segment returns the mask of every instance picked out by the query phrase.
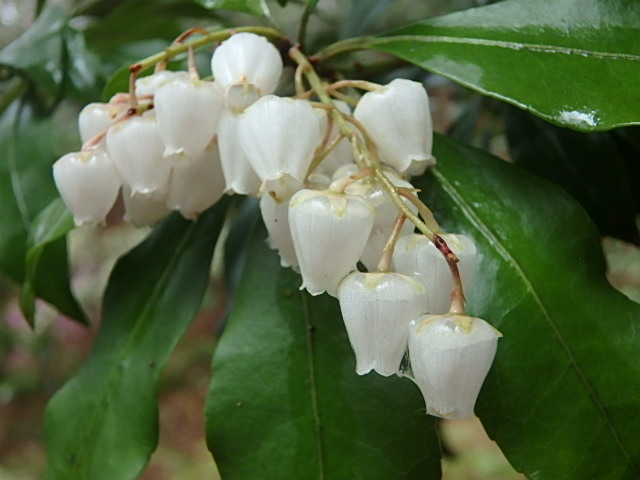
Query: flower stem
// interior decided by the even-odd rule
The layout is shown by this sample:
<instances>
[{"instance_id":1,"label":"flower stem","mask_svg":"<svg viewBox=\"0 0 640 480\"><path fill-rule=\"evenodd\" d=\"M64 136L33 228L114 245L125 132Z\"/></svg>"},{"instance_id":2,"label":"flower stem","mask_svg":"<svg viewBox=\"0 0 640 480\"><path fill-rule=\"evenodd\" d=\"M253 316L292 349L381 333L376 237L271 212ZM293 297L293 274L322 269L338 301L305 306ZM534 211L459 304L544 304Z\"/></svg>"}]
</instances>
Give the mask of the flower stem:
<instances>
[{"instance_id":1,"label":"flower stem","mask_svg":"<svg viewBox=\"0 0 640 480\"><path fill-rule=\"evenodd\" d=\"M334 107L331 112L342 134L352 141L356 161L361 168L373 170L373 174L400 212L416 226L436 247L444 257L448 264L454 285L451 310L454 313L464 313L465 300L462 284L457 265L459 260L443 239L434 230L440 231L430 210L413 194L408 200L417 205L420 213L425 215L425 219L429 226L409 208L402 198L406 194L400 191L383 172L381 163L375 154L371 154L377 150L373 141L359 122L345 114L335 107L325 85L315 71L309 60L295 45L289 52L289 56L297 63L302 74L304 74L311 88L321 102ZM349 51L366 48L367 43L366 39L360 38L337 43L324 50L321 54L314 56L315 60L323 60L331 56Z\"/></svg>"},{"instance_id":2,"label":"flower stem","mask_svg":"<svg viewBox=\"0 0 640 480\"><path fill-rule=\"evenodd\" d=\"M407 217L402 213L400 213L396 220L391 234L383 250L379 261L377 265L377 272L387 272L392 271L392 258L395 247L401 231Z\"/></svg>"}]
</instances>

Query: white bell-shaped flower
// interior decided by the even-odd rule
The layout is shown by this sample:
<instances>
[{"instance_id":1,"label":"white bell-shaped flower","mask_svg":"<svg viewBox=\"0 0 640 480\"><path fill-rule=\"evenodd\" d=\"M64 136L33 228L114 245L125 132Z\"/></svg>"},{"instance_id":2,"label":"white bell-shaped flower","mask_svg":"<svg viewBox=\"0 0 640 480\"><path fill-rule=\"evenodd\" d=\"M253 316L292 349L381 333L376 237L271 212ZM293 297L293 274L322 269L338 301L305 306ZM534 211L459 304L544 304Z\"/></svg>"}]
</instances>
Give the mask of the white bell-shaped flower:
<instances>
[{"instance_id":1,"label":"white bell-shaped flower","mask_svg":"<svg viewBox=\"0 0 640 480\"><path fill-rule=\"evenodd\" d=\"M155 95L158 88L168 81L178 78L189 78L188 72L184 71L178 71L162 70L144 77L138 78L135 83L136 93L137 97L147 97Z\"/></svg>"},{"instance_id":2,"label":"white bell-shaped flower","mask_svg":"<svg viewBox=\"0 0 640 480\"><path fill-rule=\"evenodd\" d=\"M248 108L240 115L238 131L242 147L255 172L261 180L273 180L287 174L298 180L303 181L311 164L315 150L321 140L320 122L310 103L305 100L277 97L270 94L261 98Z\"/></svg>"},{"instance_id":3,"label":"white bell-shaped flower","mask_svg":"<svg viewBox=\"0 0 640 480\"><path fill-rule=\"evenodd\" d=\"M220 154L220 158L225 180L225 192L253 195L257 195L261 185L261 181L253 169L241 145L238 130L239 125L238 120L238 115L228 109L224 109L219 120L218 131L218 146Z\"/></svg>"},{"instance_id":4,"label":"white bell-shaped flower","mask_svg":"<svg viewBox=\"0 0 640 480\"><path fill-rule=\"evenodd\" d=\"M406 172L414 161L425 166L436 164L432 153L433 131L428 96L422 84L417 82L404 79L396 79L378 91L367 92L359 101L354 112L354 116L366 129L378 148L381 161L395 168L401 172Z\"/></svg>"},{"instance_id":5,"label":"white bell-shaped flower","mask_svg":"<svg viewBox=\"0 0 640 480\"><path fill-rule=\"evenodd\" d=\"M78 124L81 141L84 143L101 133L106 131L113 123L116 117L121 112L121 106L97 102L86 105L81 111L78 118Z\"/></svg>"},{"instance_id":6,"label":"white bell-shaped flower","mask_svg":"<svg viewBox=\"0 0 640 480\"><path fill-rule=\"evenodd\" d=\"M53 166L53 175L56 186L63 200L73 215L75 225L88 224L92 225L103 224L107 215L116 201L121 184L121 180L114 166L105 151L100 149L69 153L56 161Z\"/></svg>"},{"instance_id":7,"label":"white bell-shaped flower","mask_svg":"<svg viewBox=\"0 0 640 480\"><path fill-rule=\"evenodd\" d=\"M340 283L338 289L338 299L349 338L355 354L357 363L356 372L361 376L373 370L384 376L398 373L400 365L406 351L409 331L408 324L426 312L426 289L419 279L400 274L375 272L368 273L353 272L345 277Z\"/></svg>"},{"instance_id":8,"label":"white bell-shaped flower","mask_svg":"<svg viewBox=\"0 0 640 480\"><path fill-rule=\"evenodd\" d=\"M477 397L495 356L498 338L503 335L484 320L457 314L427 315L411 322L409 332L409 355L413 376L424 397L428 414L447 419L460 419L472 416Z\"/></svg>"},{"instance_id":9,"label":"white bell-shaped flower","mask_svg":"<svg viewBox=\"0 0 640 480\"><path fill-rule=\"evenodd\" d=\"M383 250L393 230L395 222L400 212L389 196L380 185L375 178L368 177L354 183L346 188L346 192L364 197L375 209L377 213L371 233L360 260L366 266L369 271L375 270ZM410 183L394 176L390 176L390 179L395 186L410 189L414 188ZM415 226L409 221L405 221L399 236L405 236L413 233ZM408 200L403 198L404 202L411 211L417 214L417 207Z\"/></svg>"},{"instance_id":10,"label":"white bell-shaped flower","mask_svg":"<svg viewBox=\"0 0 640 480\"><path fill-rule=\"evenodd\" d=\"M263 220L269 235L268 241L270 248L279 250L280 262L283 267L291 267L298 270L298 263L289 225L288 211L290 198L305 186L302 182L286 175L278 179L266 181L263 187L263 191L260 200L260 208Z\"/></svg>"},{"instance_id":11,"label":"white bell-shaped flower","mask_svg":"<svg viewBox=\"0 0 640 480\"><path fill-rule=\"evenodd\" d=\"M441 314L449 312L451 301L451 296L454 286L449 267L446 260L442 254L426 236L419 234L413 234L399 238L393 254L393 264L396 271L409 275L417 275L427 287L429 313ZM473 280L477 261L477 250L473 241L468 236L451 234L440 234L451 250L455 253L459 260L457 264L462 282L463 290L467 291Z\"/></svg>"},{"instance_id":12,"label":"white bell-shaped flower","mask_svg":"<svg viewBox=\"0 0 640 480\"><path fill-rule=\"evenodd\" d=\"M225 185L217 145L212 142L206 149L190 161L176 162L172 167L166 204L168 208L179 211L184 218L194 219L202 212L217 202L223 196Z\"/></svg>"},{"instance_id":13,"label":"white bell-shaped flower","mask_svg":"<svg viewBox=\"0 0 640 480\"><path fill-rule=\"evenodd\" d=\"M171 162L163 156L164 144L157 125L153 110L140 115L118 123L110 128L107 133L106 144L107 151L121 176L123 181L131 190L132 194L152 196L163 199L166 195L171 166Z\"/></svg>"},{"instance_id":14,"label":"white bell-shaped flower","mask_svg":"<svg viewBox=\"0 0 640 480\"><path fill-rule=\"evenodd\" d=\"M362 197L329 191L317 191L304 189L298 192L291 199L289 205L289 220L292 237L303 281L301 288L305 288L313 295L318 295L326 291L335 297L338 284L342 278L355 269L370 233L374 221L375 211Z\"/></svg>"},{"instance_id":15,"label":"white bell-shaped flower","mask_svg":"<svg viewBox=\"0 0 640 480\"><path fill-rule=\"evenodd\" d=\"M212 140L217 128L220 115L224 102L222 93L214 83L192 79L185 76L178 76L167 81L160 86L155 93L154 102L157 122L165 145L164 156L170 156L183 155L187 157L193 157L201 154Z\"/></svg>"},{"instance_id":16,"label":"white bell-shaped flower","mask_svg":"<svg viewBox=\"0 0 640 480\"><path fill-rule=\"evenodd\" d=\"M127 185L122 187L122 198L125 212L123 219L137 227L153 226L153 225L167 216L171 211L166 204L166 199L162 198L156 198L144 195L137 194L133 194Z\"/></svg>"},{"instance_id":17,"label":"white bell-shaped flower","mask_svg":"<svg viewBox=\"0 0 640 480\"><path fill-rule=\"evenodd\" d=\"M232 36L215 49L211 62L212 71L215 81L222 89L225 94L228 105L238 113L262 96L274 92L278 84L283 68L282 58L278 50L262 36L246 32L241 32Z\"/></svg>"}]
</instances>

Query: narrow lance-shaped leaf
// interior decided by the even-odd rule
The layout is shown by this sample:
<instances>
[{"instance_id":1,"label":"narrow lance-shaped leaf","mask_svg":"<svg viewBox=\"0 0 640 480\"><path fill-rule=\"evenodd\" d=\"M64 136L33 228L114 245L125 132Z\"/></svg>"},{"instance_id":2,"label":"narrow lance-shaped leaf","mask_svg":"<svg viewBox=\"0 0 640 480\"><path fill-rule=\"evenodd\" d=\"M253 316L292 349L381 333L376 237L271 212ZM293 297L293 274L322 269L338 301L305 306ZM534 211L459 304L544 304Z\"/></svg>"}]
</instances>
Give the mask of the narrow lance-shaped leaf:
<instances>
[{"instance_id":1,"label":"narrow lance-shaped leaf","mask_svg":"<svg viewBox=\"0 0 640 480\"><path fill-rule=\"evenodd\" d=\"M66 234L73 229L73 218L60 198L57 198L37 216L32 225L29 237L30 246L26 256L26 277L21 289L20 304L23 314L29 323L33 325L35 314L35 298L39 297L54 305L60 312L84 324L88 323L85 313L70 290Z\"/></svg>"},{"instance_id":2,"label":"narrow lance-shaped leaf","mask_svg":"<svg viewBox=\"0 0 640 480\"><path fill-rule=\"evenodd\" d=\"M231 317L223 333L213 359L213 377L206 405L208 443L223 477L236 480L323 479L361 479L371 480L440 478L440 451L433 418L425 415L424 404L418 389L409 380L396 377L382 377L372 373L361 377L355 374L355 361L336 300L326 295L315 297L299 291L301 280L298 274L280 267L278 256L266 247L264 230L260 228L254 233Z\"/></svg>"},{"instance_id":3,"label":"narrow lance-shaped leaf","mask_svg":"<svg viewBox=\"0 0 640 480\"><path fill-rule=\"evenodd\" d=\"M561 190L487 154L438 137L435 150L439 163L435 172L417 183L447 230L464 233L476 241L480 258L475 285L468 293L469 313L488 320L503 333L496 358L480 396L476 411L489 433L498 443L515 468L535 479L586 479L621 480L640 477L640 415L640 357L638 353L640 306L613 289L604 278L604 264L597 232L582 209Z\"/></svg>"},{"instance_id":4,"label":"narrow lance-shaped leaf","mask_svg":"<svg viewBox=\"0 0 640 480\"><path fill-rule=\"evenodd\" d=\"M640 37L637 32L640 15L640 2L621 0L592 0L570 1L544 0L509 0L422 21L366 42L368 47L390 53L484 94L504 100L557 124L584 131L603 130L619 126L640 123L640 98L637 94L637 84L629 79L640 78Z\"/></svg>"},{"instance_id":5,"label":"narrow lance-shaped leaf","mask_svg":"<svg viewBox=\"0 0 640 480\"><path fill-rule=\"evenodd\" d=\"M132 480L138 477L157 444L157 387L160 374L169 355L196 313L208 282L211 256L225 215L227 199L202 215L196 223L187 221L175 214L162 222L144 242L120 259L113 271L105 294L102 325L90 356L79 372L54 396L47 408L45 429L49 460L46 478L50 480Z\"/></svg>"},{"instance_id":6,"label":"narrow lance-shaped leaf","mask_svg":"<svg viewBox=\"0 0 640 480\"><path fill-rule=\"evenodd\" d=\"M55 158L55 147L52 136L51 119L39 116L27 101L21 98L14 101L0 116L0 184L0 271L15 281L21 283L24 279L28 232L35 216L57 196L52 176L51 166Z\"/></svg>"}]
</instances>

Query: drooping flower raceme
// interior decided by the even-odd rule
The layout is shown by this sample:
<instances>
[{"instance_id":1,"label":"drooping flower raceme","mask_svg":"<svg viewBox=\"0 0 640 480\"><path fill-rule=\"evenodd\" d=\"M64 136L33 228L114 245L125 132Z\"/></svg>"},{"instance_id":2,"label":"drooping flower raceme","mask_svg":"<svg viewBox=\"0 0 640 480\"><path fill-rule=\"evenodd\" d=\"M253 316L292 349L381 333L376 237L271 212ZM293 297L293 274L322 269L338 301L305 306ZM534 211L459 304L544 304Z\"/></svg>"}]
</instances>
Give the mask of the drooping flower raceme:
<instances>
[{"instance_id":1,"label":"drooping flower raceme","mask_svg":"<svg viewBox=\"0 0 640 480\"><path fill-rule=\"evenodd\" d=\"M414 380L423 394L427 408L427 413L443 418L454 419L466 418L472 415L476 399L495 356L498 338L503 335L482 319L456 314L426 315L411 322L409 336L409 356Z\"/></svg>"}]
</instances>

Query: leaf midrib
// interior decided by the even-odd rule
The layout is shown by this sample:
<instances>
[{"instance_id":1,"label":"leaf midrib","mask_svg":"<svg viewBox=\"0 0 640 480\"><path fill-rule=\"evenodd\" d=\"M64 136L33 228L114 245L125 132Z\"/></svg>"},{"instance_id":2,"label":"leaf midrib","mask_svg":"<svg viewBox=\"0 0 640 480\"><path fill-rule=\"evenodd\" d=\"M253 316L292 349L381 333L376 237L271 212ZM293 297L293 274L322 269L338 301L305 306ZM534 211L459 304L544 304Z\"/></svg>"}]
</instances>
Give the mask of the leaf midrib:
<instances>
[{"instance_id":1,"label":"leaf midrib","mask_svg":"<svg viewBox=\"0 0 640 480\"><path fill-rule=\"evenodd\" d=\"M590 57L600 59L617 60L640 61L640 55L612 52L605 52L572 47L564 47L556 45L552 45L487 39L474 37L463 37L439 35L399 35L388 37L371 37L368 42L368 47L382 46L399 42L424 43L439 43L460 44L478 46L503 48L505 49L522 51L522 50L543 53L573 55L583 57Z\"/></svg>"},{"instance_id":2,"label":"leaf midrib","mask_svg":"<svg viewBox=\"0 0 640 480\"><path fill-rule=\"evenodd\" d=\"M629 465L636 475L640 475L633 462L630 454L625 447L595 389L581 368L565 339L562 335L534 287L519 264L502 244L498 238L489 227L485 224L472 207L449 181L443 173L434 168L432 172L447 194L455 200L463 213L491 244L502 257L516 272L538 306L547 323L556 337L583 385L611 433L613 439Z\"/></svg>"}]
</instances>

